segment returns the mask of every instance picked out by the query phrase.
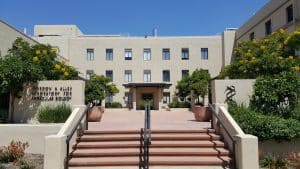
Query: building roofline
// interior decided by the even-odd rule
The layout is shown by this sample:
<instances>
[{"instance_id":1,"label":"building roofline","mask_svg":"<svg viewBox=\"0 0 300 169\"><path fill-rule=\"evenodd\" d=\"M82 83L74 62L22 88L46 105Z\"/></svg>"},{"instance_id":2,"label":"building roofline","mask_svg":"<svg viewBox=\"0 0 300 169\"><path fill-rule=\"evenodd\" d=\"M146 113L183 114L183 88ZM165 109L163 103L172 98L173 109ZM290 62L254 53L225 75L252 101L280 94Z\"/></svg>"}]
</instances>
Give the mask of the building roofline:
<instances>
[{"instance_id":1,"label":"building roofline","mask_svg":"<svg viewBox=\"0 0 300 169\"><path fill-rule=\"evenodd\" d=\"M0 22L4 24L14 30L26 37L31 40L37 43L37 44L41 44L39 42L28 35L22 32L16 28L4 21L5 20L0 19Z\"/></svg>"}]
</instances>

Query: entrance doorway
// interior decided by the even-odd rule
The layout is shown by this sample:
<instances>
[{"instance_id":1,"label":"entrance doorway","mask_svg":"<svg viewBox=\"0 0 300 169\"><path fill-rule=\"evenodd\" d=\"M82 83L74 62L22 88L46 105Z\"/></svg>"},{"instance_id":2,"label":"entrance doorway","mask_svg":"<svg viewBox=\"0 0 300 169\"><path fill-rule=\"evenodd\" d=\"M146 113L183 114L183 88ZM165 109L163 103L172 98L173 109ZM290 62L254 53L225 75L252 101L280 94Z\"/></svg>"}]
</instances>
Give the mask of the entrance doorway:
<instances>
[{"instance_id":1,"label":"entrance doorway","mask_svg":"<svg viewBox=\"0 0 300 169\"><path fill-rule=\"evenodd\" d=\"M142 103L143 105L141 105L141 109L145 109L144 105L146 104L149 103L150 105L150 107L153 111L154 105L154 98L152 93L143 93L142 96Z\"/></svg>"},{"instance_id":2,"label":"entrance doorway","mask_svg":"<svg viewBox=\"0 0 300 169\"><path fill-rule=\"evenodd\" d=\"M8 121L9 107L9 95L8 93L6 94L1 94L0 97L0 123L2 122L6 122Z\"/></svg>"}]
</instances>

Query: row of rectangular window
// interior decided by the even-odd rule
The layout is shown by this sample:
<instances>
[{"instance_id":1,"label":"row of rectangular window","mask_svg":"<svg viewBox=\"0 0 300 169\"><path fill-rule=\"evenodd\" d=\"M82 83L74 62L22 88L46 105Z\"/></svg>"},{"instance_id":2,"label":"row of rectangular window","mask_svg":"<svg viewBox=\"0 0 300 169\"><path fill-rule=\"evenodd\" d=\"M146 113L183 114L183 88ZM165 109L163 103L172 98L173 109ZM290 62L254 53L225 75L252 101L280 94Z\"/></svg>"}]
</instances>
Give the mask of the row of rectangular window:
<instances>
[{"instance_id":1,"label":"row of rectangular window","mask_svg":"<svg viewBox=\"0 0 300 169\"><path fill-rule=\"evenodd\" d=\"M294 15L293 4L289 5L286 9L286 22L287 24L292 22L293 20L294 22ZM272 23L271 19L265 22L265 35L267 36L271 34L273 30L272 29ZM249 35L249 39L251 40L255 39L255 32L251 32Z\"/></svg>"},{"instance_id":2,"label":"row of rectangular window","mask_svg":"<svg viewBox=\"0 0 300 169\"><path fill-rule=\"evenodd\" d=\"M143 81L146 82L151 82L151 70L147 69L143 71ZM124 82L132 82L132 70L125 70L124 73ZM165 82L170 82L170 70L163 70L162 73L162 81ZM106 70L105 75L113 81L113 70ZM86 78L87 80L91 79L91 77L94 73L94 71L92 70L87 70L86 73ZM188 75L189 75L189 70L182 70L182 78Z\"/></svg>"},{"instance_id":3,"label":"row of rectangular window","mask_svg":"<svg viewBox=\"0 0 300 169\"><path fill-rule=\"evenodd\" d=\"M143 52L143 58L146 62L147 61L151 60L151 49L149 48L145 48ZM170 49L168 48L163 48L162 51L162 60L170 60ZM181 53L181 59L184 60L189 60L189 48L182 48ZM132 60L132 49L130 48L128 48L124 50L124 59L127 60ZM89 61L93 61L94 59L94 49L90 48L88 49L87 50L87 60ZM208 60L208 48L201 48L201 59L204 60ZM111 61L113 60L113 49L109 48L110 49L106 49L106 60Z\"/></svg>"}]
</instances>

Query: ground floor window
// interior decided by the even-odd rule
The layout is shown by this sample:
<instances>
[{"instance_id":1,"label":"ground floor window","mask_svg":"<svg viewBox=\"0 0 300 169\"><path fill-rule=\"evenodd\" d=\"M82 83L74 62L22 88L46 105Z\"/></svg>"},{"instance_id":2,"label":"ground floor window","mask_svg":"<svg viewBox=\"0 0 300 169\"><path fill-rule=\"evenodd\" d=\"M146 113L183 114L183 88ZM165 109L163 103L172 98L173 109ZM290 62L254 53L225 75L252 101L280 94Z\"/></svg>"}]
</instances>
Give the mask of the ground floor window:
<instances>
[{"instance_id":1,"label":"ground floor window","mask_svg":"<svg viewBox=\"0 0 300 169\"><path fill-rule=\"evenodd\" d=\"M107 103L112 103L113 101L113 95L107 95L105 101Z\"/></svg>"},{"instance_id":2,"label":"ground floor window","mask_svg":"<svg viewBox=\"0 0 300 169\"><path fill-rule=\"evenodd\" d=\"M163 95L163 103L165 104L169 104L170 102L170 93L168 92L164 92Z\"/></svg>"},{"instance_id":3,"label":"ground floor window","mask_svg":"<svg viewBox=\"0 0 300 169\"><path fill-rule=\"evenodd\" d=\"M128 92L125 92L124 101L125 104L127 108L132 108L133 107L132 102L132 93Z\"/></svg>"}]
</instances>

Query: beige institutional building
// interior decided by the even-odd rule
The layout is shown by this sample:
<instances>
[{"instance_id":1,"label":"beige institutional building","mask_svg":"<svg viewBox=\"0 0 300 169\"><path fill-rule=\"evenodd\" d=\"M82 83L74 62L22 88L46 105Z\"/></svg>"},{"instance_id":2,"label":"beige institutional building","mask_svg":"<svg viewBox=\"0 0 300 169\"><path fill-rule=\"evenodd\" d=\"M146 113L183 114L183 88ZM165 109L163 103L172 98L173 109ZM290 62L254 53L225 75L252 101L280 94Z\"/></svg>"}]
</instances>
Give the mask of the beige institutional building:
<instances>
[{"instance_id":1,"label":"beige institutional building","mask_svg":"<svg viewBox=\"0 0 300 169\"><path fill-rule=\"evenodd\" d=\"M58 48L59 54L63 56L68 60L69 64L77 68L87 80L93 74L104 75L111 78L121 92L106 99L107 102L117 101L130 108L138 109L142 107L144 100L153 100L153 105L154 109L158 109L168 104L174 96L176 84L183 76L192 72L197 69L201 68L206 70L214 77L219 74L222 67L230 63L235 37L235 31L231 30L224 31L222 35L212 36L194 36L172 37L161 37L154 34L153 36L137 37L113 35L85 35L74 25L36 25L34 29L34 38L41 43L47 43Z\"/></svg>"}]
</instances>

